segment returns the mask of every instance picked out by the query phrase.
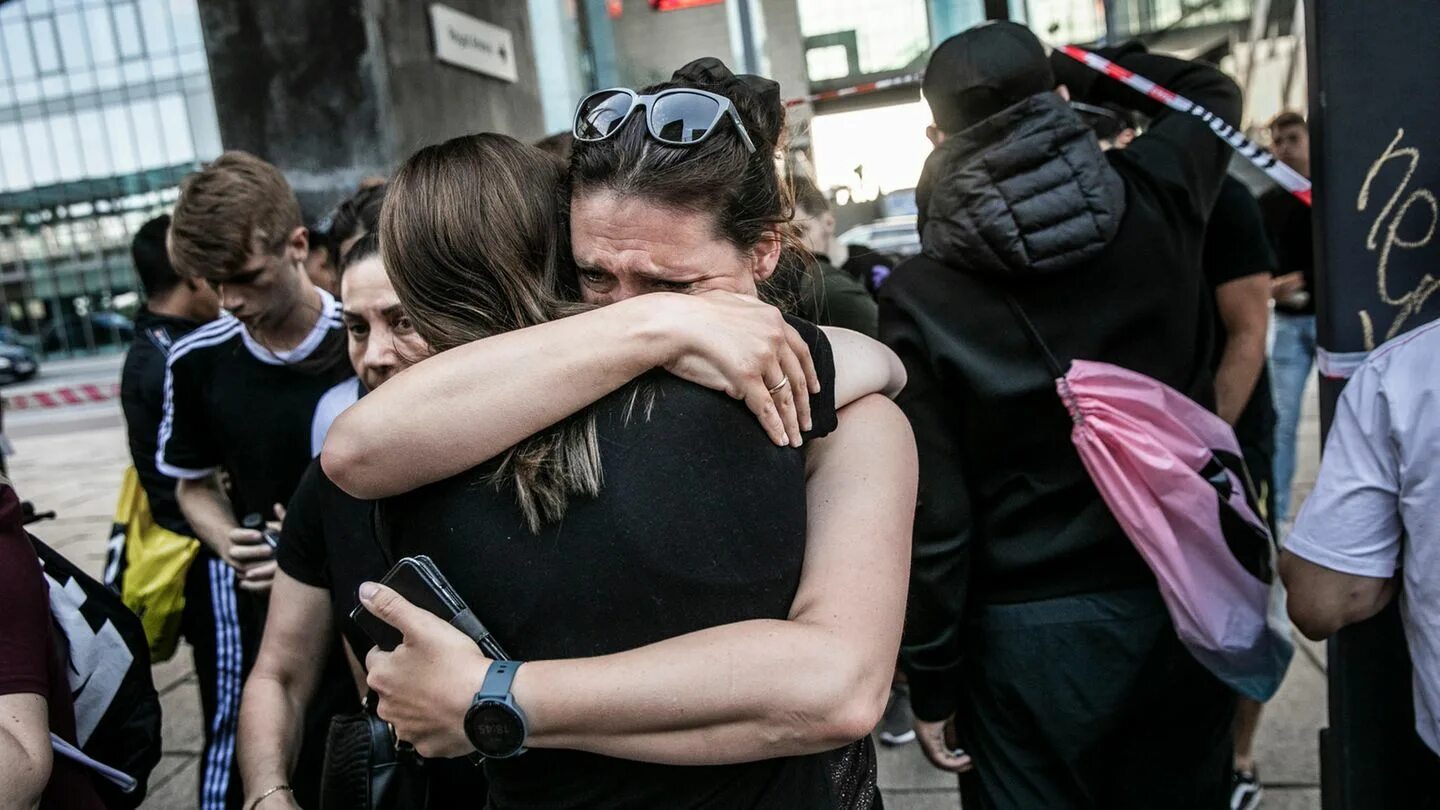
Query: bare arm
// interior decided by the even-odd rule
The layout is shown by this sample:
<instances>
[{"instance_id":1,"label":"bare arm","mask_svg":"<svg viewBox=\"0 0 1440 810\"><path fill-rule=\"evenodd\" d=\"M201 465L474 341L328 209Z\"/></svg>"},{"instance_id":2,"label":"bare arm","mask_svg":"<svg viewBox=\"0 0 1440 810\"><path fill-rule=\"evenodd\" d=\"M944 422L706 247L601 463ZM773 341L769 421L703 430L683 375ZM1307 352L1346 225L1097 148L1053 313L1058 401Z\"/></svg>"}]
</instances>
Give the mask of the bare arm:
<instances>
[{"instance_id":1,"label":"bare arm","mask_svg":"<svg viewBox=\"0 0 1440 810\"><path fill-rule=\"evenodd\" d=\"M303 714L319 683L324 657L315 651L329 648L333 627L328 591L298 582L280 571L276 577L260 648L254 667L245 685L240 709L237 752L246 795L246 807L262 792L289 781L300 749ZM265 801L283 807L283 800L277 797Z\"/></svg>"},{"instance_id":2,"label":"bare arm","mask_svg":"<svg viewBox=\"0 0 1440 810\"><path fill-rule=\"evenodd\" d=\"M0 695L0 784L6 786L0 792L0 810L32 810L38 806L42 794L50 779L53 761L53 754L49 733L47 702L42 695L28 693Z\"/></svg>"},{"instance_id":3,"label":"bare arm","mask_svg":"<svg viewBox=\"0 0 1440 810\"><path fill-rule=\"evenodd\" d=\"M881 342L855 331L836 327L821 327L830 342L835 363L835 407L839 409L869 394L878 393L893 399L904 387L907 380L905 368L897 354Z\"/></svg>"},{"instance_id":4,"label":"bare arm","mask_svg":"<svg viewBox=\"0 0 1440 810\"><path fill-rule=\"evenodd\" d=\"M355 497L371 499L397 494L460 473L498 455L525 438L568 417L653 368L663 368L683 378L745 401L777 444L799 444L799 427L808 422L808 400L803 389L818 390L818 380L803 338L785 323L778 310L747 297L724 292L695 295L661 294L646 295L556 321L488 338L444 352L409 368L344 412L330 429L321 458L326 472L337 485ZM769 388L784 375L796 383L772 394ZM436 425L464 427L436 431Z\"/></svg>"},{"instance_id":5,"label":"bare arm","mask_svg":"<svg viewBox=\"0 0 1440 810\"><path fill-rule=\"evenodd\" d=\"M707 629L619 654L586 659L529 662L520 669L513 692L530 719L530 746L574 749L659 763L706 765L826 751L867 735L883 712L903 621L916 478L915 450L907 421L892 402L870 395L841 412L838 431L813 444L808 459L808 541L800 586L788 620L755 620ZM459 723L489 664L469 640L445 623L383 591L365 598L368 609L403 630L406 641L392 653L370 653L370 685L382 696L380 712L425 754L453 755L470 750Z\"/></svg>"},{"instance_id":6,"label":"bare arm","mask_svg":"<svg viewBox=\"0 0 1440 810\"><path fill-rule=\"evenodd\" d=\"M1291 619L1306 637L1318 641L1329 637L1342 628L1371 618L1380 612L1393 597L1397 588L1398 577L1383 578L1346 574L1330 569L1289 552L1283 552L1280 561L1280 572L1288 593L1287 606Z\"/></svg>"},{"instance_id":7,"label":"bare arm","mask_svg":"<svg viewBox=\"0 0 1440 810\"><path fill-rule=\"evenodd\" d=\"M199 539L218 556L230 563L230 531L238 527L233 515L233 507L226 493L222 489L217 474L197 479L177 479L176 497L182 512Z\"/></svg>"},{"instance_id":8,"label":"bare arm","mask_svg":"<svg viewBox=\"0 0 1440 810\"><path fill-rule=\"evenodd\" d=\"M1236 423L1253 393L1265 361L1269 311L1270 280L1268 274L1256 274L1222 284L1216 290L1216 304L1226 331L1226 343L1215 378L1218 415L1232 426Z\"/></svg>"}]
</instances>

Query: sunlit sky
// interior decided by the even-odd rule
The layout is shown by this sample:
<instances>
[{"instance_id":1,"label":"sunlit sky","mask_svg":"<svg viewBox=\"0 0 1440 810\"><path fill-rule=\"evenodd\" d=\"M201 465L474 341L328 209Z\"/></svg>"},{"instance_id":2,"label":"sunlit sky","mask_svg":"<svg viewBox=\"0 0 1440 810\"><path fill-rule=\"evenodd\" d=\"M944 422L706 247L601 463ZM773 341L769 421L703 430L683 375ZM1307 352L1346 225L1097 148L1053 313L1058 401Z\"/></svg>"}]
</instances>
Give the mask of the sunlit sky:
<instances>
[{"instance_id":1,"label":"sunlit sky","mask_svg":"<svg viewBox=\"0 0 1440 810\"><path fill-rule=\"evenodd\" d=\"M880 192L914 187L931 149L925 130L931 119L930 110L922 100L912 103L816 116L811 123L811 138L818 184L823 190L846 185L855 190L854 198L858 200L874 199ZM864 165L864 183L855 175L855 167Z\"/></svg>"}]
</instances>

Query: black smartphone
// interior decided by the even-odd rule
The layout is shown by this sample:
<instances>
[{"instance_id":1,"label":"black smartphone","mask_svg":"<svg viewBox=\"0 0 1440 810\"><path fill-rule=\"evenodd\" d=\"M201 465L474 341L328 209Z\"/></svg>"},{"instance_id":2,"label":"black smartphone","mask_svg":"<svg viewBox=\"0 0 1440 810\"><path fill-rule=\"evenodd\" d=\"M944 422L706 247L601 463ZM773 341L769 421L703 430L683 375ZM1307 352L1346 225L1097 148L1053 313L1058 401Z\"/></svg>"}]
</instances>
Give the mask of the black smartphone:
<instances>
[{"instance_id":1,"label":"black smartphone","mask_svg":"<svg viewBox=\"0 0 1440 810\"><path fill-rule=\"evenodd\" d=\"M431 559L424 554L400 559L380 582L393 589L408 601L447 621L470 636L487 656L495 660L510 660L500 645L467 606ZM399 631L371 614L363 605L357 605L350 616L382 650L391 651L402 642L403 636Z\"/></svg>"}]
</instances>

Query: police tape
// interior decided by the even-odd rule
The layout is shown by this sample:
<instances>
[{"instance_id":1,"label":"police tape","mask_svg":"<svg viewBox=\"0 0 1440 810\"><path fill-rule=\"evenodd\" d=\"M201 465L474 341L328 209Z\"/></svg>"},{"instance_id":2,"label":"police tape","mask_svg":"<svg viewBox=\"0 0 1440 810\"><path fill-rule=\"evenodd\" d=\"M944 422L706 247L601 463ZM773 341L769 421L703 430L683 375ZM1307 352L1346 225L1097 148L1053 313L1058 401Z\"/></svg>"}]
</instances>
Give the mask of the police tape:
<instances>
[{"instance_id":1,"label":"police tape","mask_svg":"<svg viewBox=\"0 0 1440 810\"><path fill-rule=\"evenodd\" d=\"M49 408L106 401L119 396L119 383L111 383L106 385L86 384L75 386L65 386L49 390L7 395L3 397L3 406L5 410L25 410L35 408Z\"/></svg>"},{"instance_id":2,"label":"police tape","mask_svg":"<svg viewBox=\"0 0 1440 810\"><path fill-rule=\"evenodd\" d=\"M1212 131L1276 183L1308 206L1312 201L1312 186L1309 180L1202 106L1098 55L1075 46L1061 46L1058 50L1085 65L1122 83L1178 112L1194 115L1206 123ZM912 73L905 75L822 92L785 101L786 107L826 101L898 87L921 84L923 73Z\"/></svg>"},{"instance_id":3,"label":"police tape","mask_svg":"<svg viewBox=\"0 0 1440 810\"><path fill-rule=\"evenodd\" d=\"M1312 203L1312 186L1309 180L1279 160L1271 153L1244 136L1241 132L1198 104L1096 54L1074 46L1061 46L1059 50L1074 59L1179 112L1196 116L1206 123L1213 132L1269 177L1273 181L1307 205Z\"/></svg>"},{"instance_id":4,"label":"police tape","mask_svg":"<svg viewBox=\"0 0 1440 810\"><path fill-rule=\"evenodd\" d=\"M828 90L806 96L790 99L784 102L787 108L809 103L821 102L893 88L920 84L924 73L917 72L900 76L864 83L849 87Z\"/></svg>"}]
</instances>

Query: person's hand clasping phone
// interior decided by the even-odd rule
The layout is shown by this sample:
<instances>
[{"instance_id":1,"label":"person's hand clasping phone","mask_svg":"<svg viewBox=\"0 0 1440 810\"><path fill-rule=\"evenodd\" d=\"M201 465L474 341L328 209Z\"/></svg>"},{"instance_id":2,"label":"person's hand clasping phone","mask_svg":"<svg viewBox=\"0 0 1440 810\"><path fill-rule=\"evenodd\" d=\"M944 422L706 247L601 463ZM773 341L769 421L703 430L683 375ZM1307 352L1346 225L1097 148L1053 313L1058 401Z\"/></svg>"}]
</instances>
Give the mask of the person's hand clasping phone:
<instances>
[{"instance_id":1,"label":"person's hand clasping phone","mask_svg":"<svg viewBox=\"0 0 1440 810\"><path fill-rule=\"evenodd\" d=\"M914 724L917 740L926 758L938 769L957 774L969 771L974 767L973 758L958 746L954 716L946 720L931 722L915 719Z\"/></svg>"},{"instance_id":2,"label":"person's hand clasping phone","mask_svg":"<svg viewBox=\"0 0 1440 810\"><path fill-rule=\"evenodd\" d=\"M750 296L719 290L693 294L660 294L645 297L648 305L663 302L667 325L664 332L679 337L662 367L678 377L744 401L777 445L801 446L801 432L811 428L809 395L820 392L820 382L807 343L777 308Z\"/></svg>"},{"instance_id":3,"label":"person's hand clasping phone","mask_svg":"<svg viewBox=\"0 0 1440 810\"><path fill-rule=\"evenodd\" d=\"M266 523L264 529L256 528L238 527L230 530L228 551L224 556L226 562L237 571L241 589L254 592L264 592L270 590L277 567L274 558L274 547L266 535L278 536L285 516L285 510L282 504L276 504L274 508L277 520Z\"/></svg>"},{"instance_id":4,"label":"person's hand clasping phone","mask_svg":"<svg viewBox=\"0 0 1440 810\"><path fill-rule=\"evenodd\" d=\"M364 583L359 590L359 599L367 611L403 634L403 642L388 653L374 646L366 656L367 684L378 696L377 715L392 725L396 738L410 744L423 757L455 758L475 751L463 729L463 718L491 663L468 636L437 616L411 603L391 588L377 583Z\"/></svg>"}]
</instances>

